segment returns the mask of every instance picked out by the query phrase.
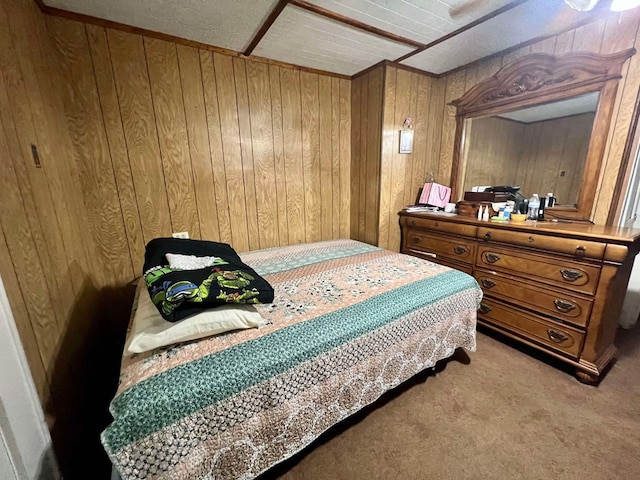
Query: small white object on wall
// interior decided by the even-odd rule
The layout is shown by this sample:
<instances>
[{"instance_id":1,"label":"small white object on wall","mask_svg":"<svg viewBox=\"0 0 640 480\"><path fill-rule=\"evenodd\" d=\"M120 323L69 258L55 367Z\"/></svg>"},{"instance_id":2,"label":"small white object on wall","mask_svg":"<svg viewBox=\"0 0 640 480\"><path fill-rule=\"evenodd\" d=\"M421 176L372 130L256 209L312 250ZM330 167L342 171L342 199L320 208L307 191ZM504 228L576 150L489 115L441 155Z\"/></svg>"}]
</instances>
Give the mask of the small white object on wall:
<instances>
[{"instance_id":1,"label":"small white object on wall","mask_svg":"<svg viewBox=\"0 0 640 480\"><path fill-rule=\"evenodd\" d=\"M403 127L400 131L399 153L404 154L408 154L412 153L413 139L413 127L411 118L406 118L403 123Z\"/></svg>"},{"instance_id":2,"label":"small white object on wall","mask_svg":"<svg viewBox=\"0 0 640 480\"><path fill-rule=\"evenodd\" d=\"M404 154L408 154L412 153L413 137L413 130L400 130L400 142L399 153Z\"/></svg>"}]
</instances>

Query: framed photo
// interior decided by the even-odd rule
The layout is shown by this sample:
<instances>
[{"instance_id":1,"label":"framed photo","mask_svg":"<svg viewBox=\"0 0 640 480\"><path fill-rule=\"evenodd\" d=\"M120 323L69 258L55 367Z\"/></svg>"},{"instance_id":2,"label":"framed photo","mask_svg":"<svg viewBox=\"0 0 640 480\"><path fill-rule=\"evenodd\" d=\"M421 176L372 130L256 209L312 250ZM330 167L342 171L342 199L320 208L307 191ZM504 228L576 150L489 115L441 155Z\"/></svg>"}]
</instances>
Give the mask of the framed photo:
<instances>
[{"instance_id":1,"label":"framed photo","mask_svg":"<svg viewBox=\"0 0 640 480\"><path fill-rule=\"evenodd\" d=\"M413 139L413 130L405 129L400 131L399 153L404 154L408 154L412 153Z\"/></svg>"}]
</instances>

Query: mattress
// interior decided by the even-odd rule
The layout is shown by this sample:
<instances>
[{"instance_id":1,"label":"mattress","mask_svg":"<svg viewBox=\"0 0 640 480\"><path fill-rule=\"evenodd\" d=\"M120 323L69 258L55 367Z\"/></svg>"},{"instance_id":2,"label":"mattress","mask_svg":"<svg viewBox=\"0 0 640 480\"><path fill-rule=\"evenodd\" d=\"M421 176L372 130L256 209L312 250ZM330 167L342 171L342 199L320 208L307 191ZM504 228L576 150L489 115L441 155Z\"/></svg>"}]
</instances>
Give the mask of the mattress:
<instances>
[{"instance_id":1,"label":"mattress","mask_svg":"<svg viewBox=\"0 0 640 480\"><path fill-rule=\"evenodd\" d=\"M260 328L237 331L176 345L141 354L123 357L119 386L110 408L114 420L101 436L105 449L123 479L161 478L174 479L251 479L303 449L329 428L374 401L385 392L450 355L459 347L475 352L476 313L482 294L475 280L467 274L420 259L349 240L335 240L242 253L241 258L274 287L274 303L255 306L268 323Z\"/></svg>"}]
</instances>

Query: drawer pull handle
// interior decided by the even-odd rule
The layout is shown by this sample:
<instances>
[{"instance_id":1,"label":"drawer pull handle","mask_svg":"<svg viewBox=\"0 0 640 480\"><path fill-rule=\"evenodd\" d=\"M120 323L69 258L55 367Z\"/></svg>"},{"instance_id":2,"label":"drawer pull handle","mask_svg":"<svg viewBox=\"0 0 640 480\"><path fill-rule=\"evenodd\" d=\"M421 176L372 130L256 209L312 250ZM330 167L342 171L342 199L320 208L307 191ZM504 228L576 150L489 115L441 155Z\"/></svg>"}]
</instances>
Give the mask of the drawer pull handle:
<instances>
[{"instance_id":1,"label":"drawer pull handle","mask_svg":"<svg viewBox=\"0 0 640 480\"><path fill-rule=\"evenodd\" d=\"M560 311L564 313L566 313L576 308L576 304L572 303L572 302L560 299L555 299L554 302L555 307Z\"/></svg>"},{"instance_id":2,"label":"drawer pull handle","mask_svg":"<svg viewBox=\"0 0 640 480\"><path fill-rule=\"evenodd\" d=\"M496 254L491 252L487 252L486 254L485 252L485 257L486 261L490 263L494 263L500 260L500 256Z\"/></svg>"},{"instance_id":3,"label":"drawer pull handle","mask_svg":"<svg viewBox=\"0 0 640 480\"><path fill-rule=\"evenodd\" d=\"M416 225L416 221L417 220L413 219L409 221L409 223L411 226L415 226Z\"/></svg>"},{"instance_id":4,"label":"drawer pull handle","mask_svg":"<svg viewBox=\"0 0 640 480\"><path fill-rule=\"evenodd\" d=\"M435 225L436 228L439 227L439 224L436 220Z\"/></svg>"},{"instance_id":5,"label":"drawer pull handle","mask_svg":"<svg viewBox=\"0 0 640 480\"><path fill-rule=\"evenodd\" d=\"M586 253L586 248L583 246L579 246L576 248L575 255L579 257L584 257Z\"/></svg>"},{"instance_id":6,"label":"drawer pull handle","mask_svg":"<svg viewBox=\"0 0 640 480\"><path fill-rule=\"evenodd\" d=\"M533 243L534 242L534 238L531 236L529 236L527 240L529 243Z\"/></svg>"},{"instance_id":7,"label":"drawer pull handle","mask_svg":"<svg viewBox=\"0 0 640 480\"><path fill-rule=\"evenodd\" d=\"M556 330L548 329L547 334L550 340L556 343L562 343L568 340L570 337L564 333Z\"/></svg>"},{"instance_id":8,"label":"drawer pull handle","mask_svg":"<svg viewBox=\"0 0 640 480\"><path fill-rule=\"evenodd\" d=\"M461 255L465 254L468 250L468 248L464 246L459 245L455 245L457 246L454 246L454 252L459 255Z\"/></svg>"},{"instance_id":9,"label":"drawer pull handle","mask_svg":"<svg viewBox=\"0 0 640 480\"><path fill-rule=\"evenodd\" d=\"M481 303L479 309L480 313L484 314L488 313L492 310L490 307L483 303Z\"/></svg>"},{"instance_id":10,"label":"drawer pull handle","mask_svg":"<svg viewBox=\"0 0 640 480\"><path fill-rule=\"evenodd\" d=\"M567 281L572 282L577 280L584 276L581 272L575 270L567 269L562 269L560 272L562 276L563 279Z\"/></svg>"},{"instance_id":11,"label":"drawer pull handle","mask_svg":"<svg viewBox=\"0 0 640 480\"><path fill-rule=\"evenodd\" d=\"M489 289L495 286L496 284L497 283L489 279L483 278L481 280L482 287Z\"/></svg>"},{"instance_id":12,"label":"drawer pull handle","mask_svg":"<svg viewBox=\"0 0 640 480\"><path fill-rule=\"evenodd\" d=\"M411 236L411 243L416 244L420 243L421 242L421 238L417 236L413 236L412 238Z\"/></svg>"},{"instance_id":13,"label":"drawer pull handle","mask_svg":"<svg viewBox=\"0 0 640 480\"><path fill-rule=\"evenodd\" d=\"M490 240L492 237L492 236L491 232L487 232L484 236L485 241L486 240Z\"/></svg>"}]
</instances>

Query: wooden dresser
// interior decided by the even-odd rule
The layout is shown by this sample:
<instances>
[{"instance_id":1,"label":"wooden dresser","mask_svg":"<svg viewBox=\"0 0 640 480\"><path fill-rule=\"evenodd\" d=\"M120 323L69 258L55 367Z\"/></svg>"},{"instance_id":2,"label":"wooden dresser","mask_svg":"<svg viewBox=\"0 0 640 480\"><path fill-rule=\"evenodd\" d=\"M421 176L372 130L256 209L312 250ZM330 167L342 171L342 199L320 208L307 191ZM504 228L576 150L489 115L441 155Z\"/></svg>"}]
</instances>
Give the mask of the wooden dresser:
<instances>
[{"instance_id":1,"label":"wooden dresser","mask_svg":"<svg viewBox=\"0 0 640 480\"><path fill-rule=\"evenodd\" d=\"M479 323L526 344L541 350L575 367L576 375L584 383L596 383L617 352L613 342L634 258L640 247L640 229L628 229L572 223L535 222L503 224L477 220L471 217L440 213L414 213L400 212L400 222L402 234L401 252L431 260L472 274L483 289L484 295L478 315Z\"/></svg>"}]
</instances>

